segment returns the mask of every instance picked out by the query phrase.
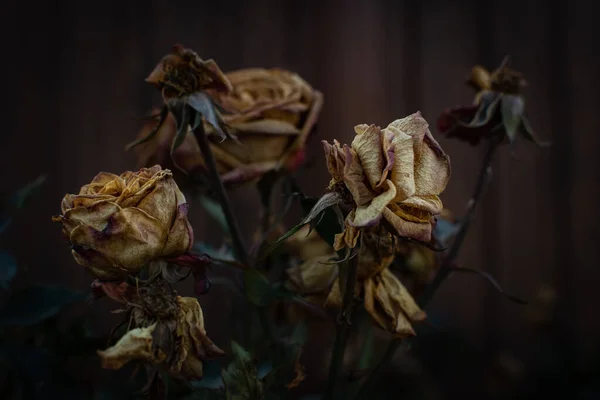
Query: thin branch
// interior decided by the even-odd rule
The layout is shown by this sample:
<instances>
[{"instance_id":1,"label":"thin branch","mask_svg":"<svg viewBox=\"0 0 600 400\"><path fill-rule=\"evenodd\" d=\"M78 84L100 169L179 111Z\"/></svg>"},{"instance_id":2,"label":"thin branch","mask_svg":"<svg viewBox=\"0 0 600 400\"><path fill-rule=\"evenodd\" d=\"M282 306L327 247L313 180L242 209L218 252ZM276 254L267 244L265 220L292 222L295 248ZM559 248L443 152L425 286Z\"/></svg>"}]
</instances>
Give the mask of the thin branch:
<instances>
[{"instance_id":1,"label":"thin branch","mask_svg":"<svg viewBox=\"0 0 600 400\"><path fill-rule=\"evenodd\" d=\"M227 194L224 187L217 169L215 159L202 123L200 123L193 131L198 143L207 168L213 189L222 208L228 225L232 240L233 249L237 259L244 265L250 265L249 259L239 226L235 217Z\"/></svg>"},{"instance_id":2,"label":"thin branch","mask_svg":"<svg viewBox=\"0 0 600 400\"><path fill-rule=\"evenodd\" d=\"M341 373L351 318L353 301L354 300L358 266L358 257L350 257L347 262L348 273L346 279L345 289L340 316L336 332L336 336L332 356L329 373L329 377L325 394L324 399L328 400L332 399L337 381Z\"/></svg>"}]
</instances>

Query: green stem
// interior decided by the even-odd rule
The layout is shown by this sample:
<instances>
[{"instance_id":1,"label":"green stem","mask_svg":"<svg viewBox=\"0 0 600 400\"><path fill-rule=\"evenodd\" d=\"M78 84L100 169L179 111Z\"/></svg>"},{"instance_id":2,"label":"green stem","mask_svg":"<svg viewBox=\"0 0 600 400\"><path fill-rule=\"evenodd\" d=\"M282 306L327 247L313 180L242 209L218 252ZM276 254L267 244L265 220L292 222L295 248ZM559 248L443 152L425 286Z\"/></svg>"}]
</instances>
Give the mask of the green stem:
<instances>
[{"instance_id":1,"label":"green stem","mask_svg":"<svg viewBox=\"0 0 600 400\"><path fill-rule=\"evenodd\" d=\"M352 307L355 294L355 289L357 277L358 265L358 256L349 259L347 263L348 273L346 279L345 289L340 317L338 323L330 367L329 376L324 398L326 400L332 399L336 384L342 369L344 357L352 314Z\"/></svg>"},{"instance_id":2,"label":"green stem","mask_svg":"<svg viewBox=\"0 0 600 400\"><path fill-rule=\"evenodd\" d=\"M212 187L223 210L232 239L233 248L236 258L244 265L250 266L249 259L239 226L235 217L226 191L224 187L217 169L215 159L202 123L193 131L197 140L209 174L209 178L211 181Z\"/></svg>"},{"instance_id":3,"label":"green stem","mask_svg":"<svg viewBox=\"0 0 600 400\"><path fill-rule=\"evenodd\" d=\"M475 187L473 194L467 205L467 210L452 244L438 272L433 280L426 288L424 292L417 302L421 308L425 308L432 299L438 289L452 271L454 264L465 239L477 205L481 199L486 184L489 180L491 169L491 163L495 152L503 137L491 139L483 159L481 169ZM381 361L375 368L359 391L356 397L357 400L364 399L370 397L383 372L391 362L400 347L409 349L411 340L401 341L401 339L394 338L389 345Z\"/></svg>"}]
</instances>

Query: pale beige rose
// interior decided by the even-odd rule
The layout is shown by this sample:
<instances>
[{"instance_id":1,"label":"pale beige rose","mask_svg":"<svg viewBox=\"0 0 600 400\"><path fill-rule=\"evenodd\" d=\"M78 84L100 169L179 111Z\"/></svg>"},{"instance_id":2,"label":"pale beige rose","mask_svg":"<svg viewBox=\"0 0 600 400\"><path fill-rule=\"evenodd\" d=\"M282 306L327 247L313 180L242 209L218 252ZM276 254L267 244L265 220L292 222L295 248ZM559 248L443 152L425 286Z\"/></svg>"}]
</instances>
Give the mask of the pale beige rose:
<instances>
[{"instance_id":1,"label":"pale beige rose","mask_svg":"<svg viewBox=\"0 0 600 400\"><path fill-rule=\"evenodd\" d=\"M136 172L126 172L120 175L103 172L97 175L90 184L83 186L78 194L67 194L61 204L62 215L53 217L53 221L62 223L63 233L71 245L73 257L81 265L87 268L100 279L114 279L136 273L150 262L159 259L171 259L185 254L190 248L193 242L193 232L187 218L187 201L172 178L171 172L157 165L151 168L144 168Z\"/></svg>"},{"instance_id":2,"label":"pale beige rose","mask_svg":"<svg viewBox=\"0 0 600 400\"><path fill-rule=\"evenodd\" d=\"M356 135L351 146L343 145L336 141L332 144L323 141L328 169L332 176L330 188L347 194L354 206L354 212L349 214L346 221L346 229L336 240L336 250L355 245L360 229L374 226L380 222L394 235L411 238L426 242L430 241L434 217L440 214L443 208L439 195L444 191L450 177L450 160L430 133L427 123L419 112L394 121L383 130L374 125L359 125L355 127Z\"/></svg>"},{"instance_id":3,"label":"pale beige rose","mask_svg":"<svg viewBox=\"0 0 600 400\"><path fill-rule=\"evenodd\" d=\"M322 94L314 89L297 74L279 69L260 69L256 68L230 72L224 75L233 87L229 91L207 90L214 102L226 111L221 116L229 133L236 136L238 140L221 141L210 124L205 123L204 127L211 140L211 148L224 183L229 184L252 182L268 172L282 170L293 171L303 162L306 142L317 121L322 104ZM169 166L171 144L178 130L173 115L169 115L153 138L136 147L139 166L145 166L156 162ZM196 139L190 130L181 145L175 149L172 156L174 164L191 176L205 171L205 164ZM159 124L159 109L152 112L157 117L147 121L138 135L138 139L146 137Z\"/></svg>"},{"instance_id":4,"label":"pale beige rose","mask_svg":"<svg viewBox=\"0 0 600 400\"><path fill-rule=\"evenodd\" d=\"M129 362L135 360L143 361L151 364L164 366L170 375L174 377L189 380L201 379L203 375L203 361L219 356L225 353L208 338L204 325L203 313L197 299L177 296L178 311L174 321L168 320L154 322L148 326L135 328L129 331L113 346L103 351L98 351L104 369L119 369Z\"/></svg>"}]
</instances>

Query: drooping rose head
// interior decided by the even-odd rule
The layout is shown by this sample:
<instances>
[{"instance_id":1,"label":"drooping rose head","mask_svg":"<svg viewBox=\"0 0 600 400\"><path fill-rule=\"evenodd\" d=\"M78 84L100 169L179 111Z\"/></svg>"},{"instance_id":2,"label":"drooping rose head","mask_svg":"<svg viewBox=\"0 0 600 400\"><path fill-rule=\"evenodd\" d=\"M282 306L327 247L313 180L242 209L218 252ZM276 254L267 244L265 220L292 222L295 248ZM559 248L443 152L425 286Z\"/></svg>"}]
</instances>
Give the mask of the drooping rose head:
<instances>
[{"instance_id":1,"label":"drooping rose head","mask_svg":"<svg viewBox=\"0 0 600 400\"><path fill-rule=\"evenodd\" d=\"M428 130L428 125L419 112L394 121L383 130L374 125L359 125L355 127L356 136L350 146L340 145L336 140L333 145L323 141L329 171L332 176L330 188L344 193L354 205L353 209L348 215L344 232L336 237L336 249L354 246L361 229L373 226L380 222L393 234L426 242L430 241L434 217L440 214L443 208L439 195L444 191L450 177L450 160Z\"/></svg>"},{"instance_id":2,"label":"drooping rose head","mask_svg":"<svg viewBox=\"0 0 600 400\"><path fill-rule=\"evenodd\" d=\"M128 274L135 274L143 267L153 260L175 258L189 251L193 241L193 232L187 218L187 203L172 177L171 172L157 165L151 168L144 168L136 172L126 172L120 175L103 172L99 174L88 184L83 186L78 194L67 194L61 204L62 215L52 218L56 222L60 222L63 227L63 233L72 247L72 253L77 263L87 268L99 279L116 279Z\"/></svg>"},{"instance_id":3,"label":"drooping rose head","mask_svg":"<svg viewBox=\"0 0 600 400\"><path fill-rule=\"evenodd\" d=\"M275 170L283 170L294 171L303 161L306 142L316 123L322 104L322 95L296 74L278 69L247 69L226 73L226 78L232 85L232 91L207 90L214 102L226 111L221 116L229 133L237 137L237 141L221 141L211 125L205 123L205 129L212 141L211 145L221 177L226 184L244 183L254 181L266 173ZM139 165L146 166L153 160L169 160L172 141L177 131L175 120L170 114L155 137L137 147ZM196 139L190 131L181 145L174 150L173 160L176 165L191 175L204 171L205 164ZM138 138L146 137L158 124L159 116L149 121L138 134Z\"/></svg>"},{"instance_id":4,"label":"drooping rose head","mask_svg":"<svg viewBox=\"0 0 600 400\"><path fill-rule=\"evenodd\" d=\"M167 373L174 378L188 380L200 380L203 375L203 361L224 355L224 353L208 336L205 328L203 312L198 301L194 298L176 296L172 306L174 311L172 315L166 318L154 319L149 315L145 321L141 317L141 323L136 327L128 331L114 346L102 351L98 351L103 367L109 369L119 369L131 361L136 360L142 361L151 365L164 367Z\"/></svg>"},{"instance_id":5,"label":"drooping rose head","mask_svg":"<svg viewBox=\"0 0 600 400\"><path fill-rule=\"evenodd\" d=\"M211 89L218 91L227 91L231 90L231 85L217 65L212 59L206 60L201 59L192 49L186 49L180 45L175 45L171 53L163 57L158 64L146 79L146 81L154 85L162 91L163 95L166 99L175 97L179 97L192 94L199 91Z\"/></svg>"}]
</instances>

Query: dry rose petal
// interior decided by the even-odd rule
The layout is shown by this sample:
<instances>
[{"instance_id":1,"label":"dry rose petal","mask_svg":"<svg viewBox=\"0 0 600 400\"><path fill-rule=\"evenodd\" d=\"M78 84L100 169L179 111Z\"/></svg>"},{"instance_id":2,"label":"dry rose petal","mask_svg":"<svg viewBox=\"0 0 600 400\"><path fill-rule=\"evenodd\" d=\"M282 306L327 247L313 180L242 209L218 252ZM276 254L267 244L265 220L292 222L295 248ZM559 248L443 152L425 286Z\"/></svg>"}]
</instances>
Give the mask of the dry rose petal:
<instances>
[{"instance_id":1,"label":"dry rose petal","mask_svg":"<svg viewBox=\"0 0 600 400\"><path fill-rule=\"evenodd\" d=\"M322 94L312 88L304 80L294 73L278 69L245 69L224 74L233 87L229 91L207 90L214 102L227 111L221 117L227 126L229 133L237 137L237 141L220 141L211 125L205 123L205 129L211 139L211 148L214 154L221 177L226 184L242 183L255 181L266 173L275 170L285 170L292 171L299 166L304 158L304 148L309 135L315 126L322 104ZM136 147L139 166L147 166L154 162L169 165L171 143L177 132L175 119L170 115L155 137ZM190 130L181 146L174 150L173 162L190 175L205 171L205 165L196 140ZM145 137L158 125L158 118L148 121L138 135L138 139Z\"/></svg>"},{"instance_id":2,"label":"dry rose petal","mask_svg":"<svg viewBox=\"0 0 600 400\"><path fill-rule=\"evenodd\" d=\"M358 125L355 129L356 135L350 147L324 143L328 168L332 176L331 189L347 191L355 205L353 216L346 220L346 230L350 226L356 229L362 229L374 226L380 222L396 235L424 241L430 241L434 217L442 211L442 204L438 196L444 191L450 176L450 160L429 131L427 123L418 112L407 117L395 121L383 130L374 125ZM336 237L336 250L345 246L352 247L355 241L347 239L345 232ZM344 183L344 188L340 188L339 182ZM353 233L350 237L354 238L357 234Z\"/></svg>"},{"instance_id":3,"label":"dry rose petal","mask_svg":"<svg viewBox=\"0 0 600 400\"><path fill-rule=\"evenodd\" d=\"M154 85L160 89L166 99L173 97L179 97L192 94L199 91L210 89L227 92L231 89L231 84L213 60L202 60L195 52L180 45L175 45L171 53L163 57L159 63L145 80Z\"/></svg>"},{"instance_id":4,"label":"dry rose petal","mask_svg":"<svg viewBox=\"0 0 600 400\"><path fill-rule=\"evenodd\" d=\"M144 361L150 364L165 366L171 376L182 379L191 380L201 379L203 374L202 362L217 356L221 356L225 353L213 343L208 337L205 329L202 309L196 299L177 296L176 301L177 312L174 319L163 319L152 323L145 327L135 328L129 331L113 346L103 351L98 351L104 368L113 369L119 369L132 360Z\"/></svg>"},{"instance_id":5,"label":"dry rose petal","mask_svg":"<svg viewBox=\"0 0 600 400\"><path fill-rule=\"evenodd\" d=\"M100 279L116 279L128 274L134 274L153 260L174 258L186 253L193 243L193 232L187 218L187 201L172 178L171 172L157 165L151 168L144 168L136 172L128 172L118 175L103 172L97 175L90 184L83 186L78 194L66 194L61 205L62 215L54 217L53 221L62 223L63 233L72 246L72 254L77 262L88 269Z\"/></svg>"}]
</instances>

